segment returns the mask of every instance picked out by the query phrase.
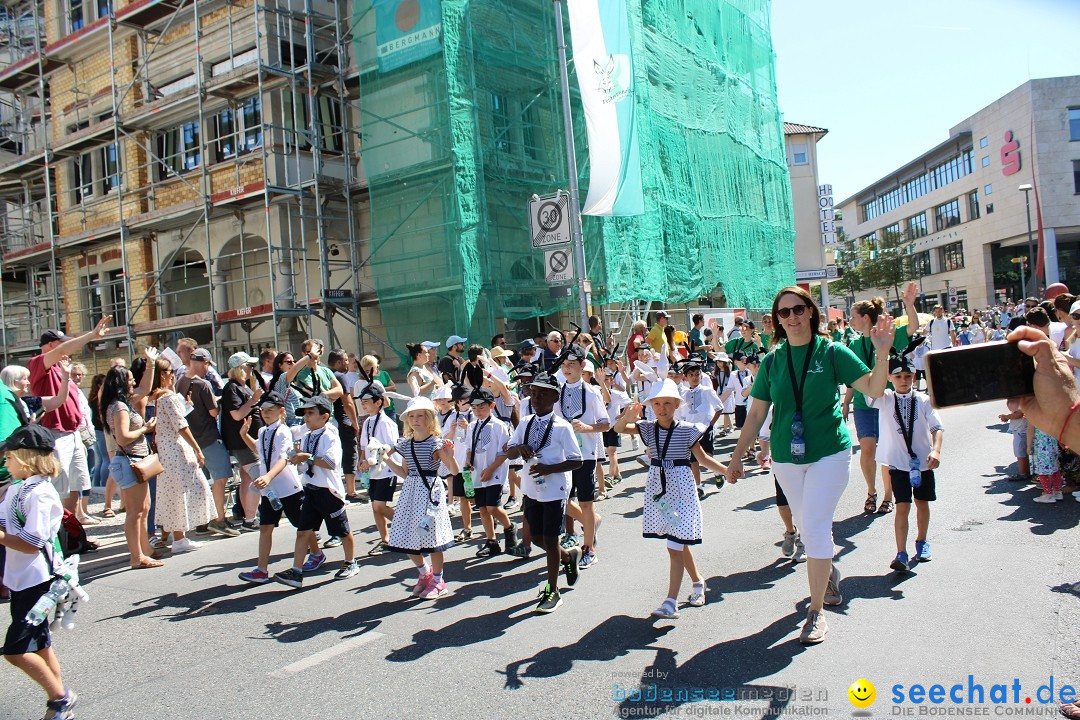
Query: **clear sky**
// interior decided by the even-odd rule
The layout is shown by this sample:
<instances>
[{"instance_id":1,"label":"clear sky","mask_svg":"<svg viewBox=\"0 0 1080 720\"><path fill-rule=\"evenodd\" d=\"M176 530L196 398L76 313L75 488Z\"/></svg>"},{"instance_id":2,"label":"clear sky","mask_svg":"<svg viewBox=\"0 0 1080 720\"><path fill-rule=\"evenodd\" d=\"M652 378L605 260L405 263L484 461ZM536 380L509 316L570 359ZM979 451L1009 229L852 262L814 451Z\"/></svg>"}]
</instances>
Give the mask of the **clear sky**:
<instances>
[{"instance_id":1,"label":"clear sky","mask_svg":"<svg viewBox=\"0 0 1080 720\"><path fill-rule=\"evenodd\" d=\"M777 0L773 0L772 26L780 107L786 121L826 128L830 132L818 145L819 181L831 184L838 203L948 138L948 129L1029 79L1080 74L1080 0Z\"/></svg>"}]
</instances>

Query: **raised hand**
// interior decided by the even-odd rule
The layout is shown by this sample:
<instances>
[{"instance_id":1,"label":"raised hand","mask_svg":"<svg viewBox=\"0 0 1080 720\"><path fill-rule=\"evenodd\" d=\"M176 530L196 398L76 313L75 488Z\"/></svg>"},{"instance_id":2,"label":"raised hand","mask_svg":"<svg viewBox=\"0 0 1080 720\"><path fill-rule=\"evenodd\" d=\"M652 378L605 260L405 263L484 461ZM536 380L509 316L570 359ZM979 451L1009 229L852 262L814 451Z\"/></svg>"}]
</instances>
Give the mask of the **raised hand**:
<instances>
[{"instance_id":1,"label":"raised hand","mask_svg":"<svg viewBox=\"0 0 1080 720\"><path fill-rule=\"evenodd\" d=\"M93 339L99 340L104 338L106 335L108 327L112 320L113 315L106 315L99 320L92 334Z\"/></svg>"},{"instance_id":2,"label":"raised hand","mask_svg":"<svg viewBox=\"0 0 1080 720\"><path fill-rule=\"evenodd\" d=\"M915 300L918 294L918 284L911 280L904 289L902 297L905 305L914 303Z\"/></svg>"},{"instance_id":3,"label":"raised hand","mask_svg":"<svg viewBox=\"0 0 1080 720\"><path fill-rule=\"evenodd\" d=\"M890 348L893 344L895 332L895 323L894 319L891 315L885 314L880 316L876 324L871 328L870 333L872 343L877 350Z\"/></svg>"}]
</instances>

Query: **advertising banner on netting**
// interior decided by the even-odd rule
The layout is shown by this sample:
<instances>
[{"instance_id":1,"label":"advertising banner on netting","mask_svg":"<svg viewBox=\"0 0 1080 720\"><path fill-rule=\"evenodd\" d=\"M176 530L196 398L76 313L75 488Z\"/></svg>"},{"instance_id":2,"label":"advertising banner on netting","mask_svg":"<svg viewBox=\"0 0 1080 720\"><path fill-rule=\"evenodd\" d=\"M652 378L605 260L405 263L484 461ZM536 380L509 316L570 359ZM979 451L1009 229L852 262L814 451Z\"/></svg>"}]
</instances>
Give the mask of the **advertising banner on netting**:
<instances>
[{"instance_id":1,"label":"advertising banner on netting","mask_svg":"<svg viewBox=\"0 0 1080 720\"><path fill-rule=\"evenodd\" d=\"M378 67L380 72L388 72L439 52L441 48L442 22L439 0L374 0L373 4L376 15L376 38Z\"/></svg>"},{"instance_id":2,"label":"advertising banner on netting","mask_svg":"<svg viewBox=\"0 0 1080 720\"><path fill-rule=\"evenodd\" d=\"M574 63L586 118L590 171L588 192L582 212L587 215L622 216L643 214L644 207L637 133L633 64L626 0L569 0L568 5Z\"/></svg>"}]
</instances>

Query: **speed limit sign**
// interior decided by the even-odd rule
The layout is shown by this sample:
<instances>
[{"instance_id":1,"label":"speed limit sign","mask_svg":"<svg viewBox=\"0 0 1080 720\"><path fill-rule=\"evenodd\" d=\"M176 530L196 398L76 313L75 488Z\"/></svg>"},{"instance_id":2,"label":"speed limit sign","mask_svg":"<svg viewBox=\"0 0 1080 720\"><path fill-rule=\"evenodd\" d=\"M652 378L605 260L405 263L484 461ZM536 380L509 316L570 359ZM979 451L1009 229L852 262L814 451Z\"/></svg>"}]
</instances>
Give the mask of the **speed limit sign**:
<instances>
[{"instance_id":1,"label":"speed limit sign","mask_svg":"<svg viewBox=\"0 0 1080 720\"><path fill-rule=\"evenodd\" d=\"M568 195L560 191L554 195L543 197L533 196L529 204L530 229L532 248L540 248L567 243L571 241Z\"/></svg>"}]
</instances>

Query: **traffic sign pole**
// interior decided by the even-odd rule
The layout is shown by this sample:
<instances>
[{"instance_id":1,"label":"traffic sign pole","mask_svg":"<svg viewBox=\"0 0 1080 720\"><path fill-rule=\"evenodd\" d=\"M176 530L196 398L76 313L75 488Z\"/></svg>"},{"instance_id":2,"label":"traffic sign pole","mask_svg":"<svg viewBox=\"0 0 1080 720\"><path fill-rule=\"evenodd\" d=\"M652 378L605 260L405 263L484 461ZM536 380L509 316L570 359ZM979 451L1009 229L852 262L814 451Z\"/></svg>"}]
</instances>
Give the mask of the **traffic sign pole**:
<instances>
[{"instance_id":1,"label":"traffic sign pole","mask_svg":"<svg viewBox=\"0 0 1080 720\"><path fill-rule=\"evenodd\" d=\"M576 260L575 265L575 279L578 289L579 308L580 314L579 323L581 327L588 327L588 309L591 302L581 226L578 175L571 109L562 5L562 0L554 0L563 116L566 145L570 195L569 211L573 246Z\"/></svg>"}]
</instances>

